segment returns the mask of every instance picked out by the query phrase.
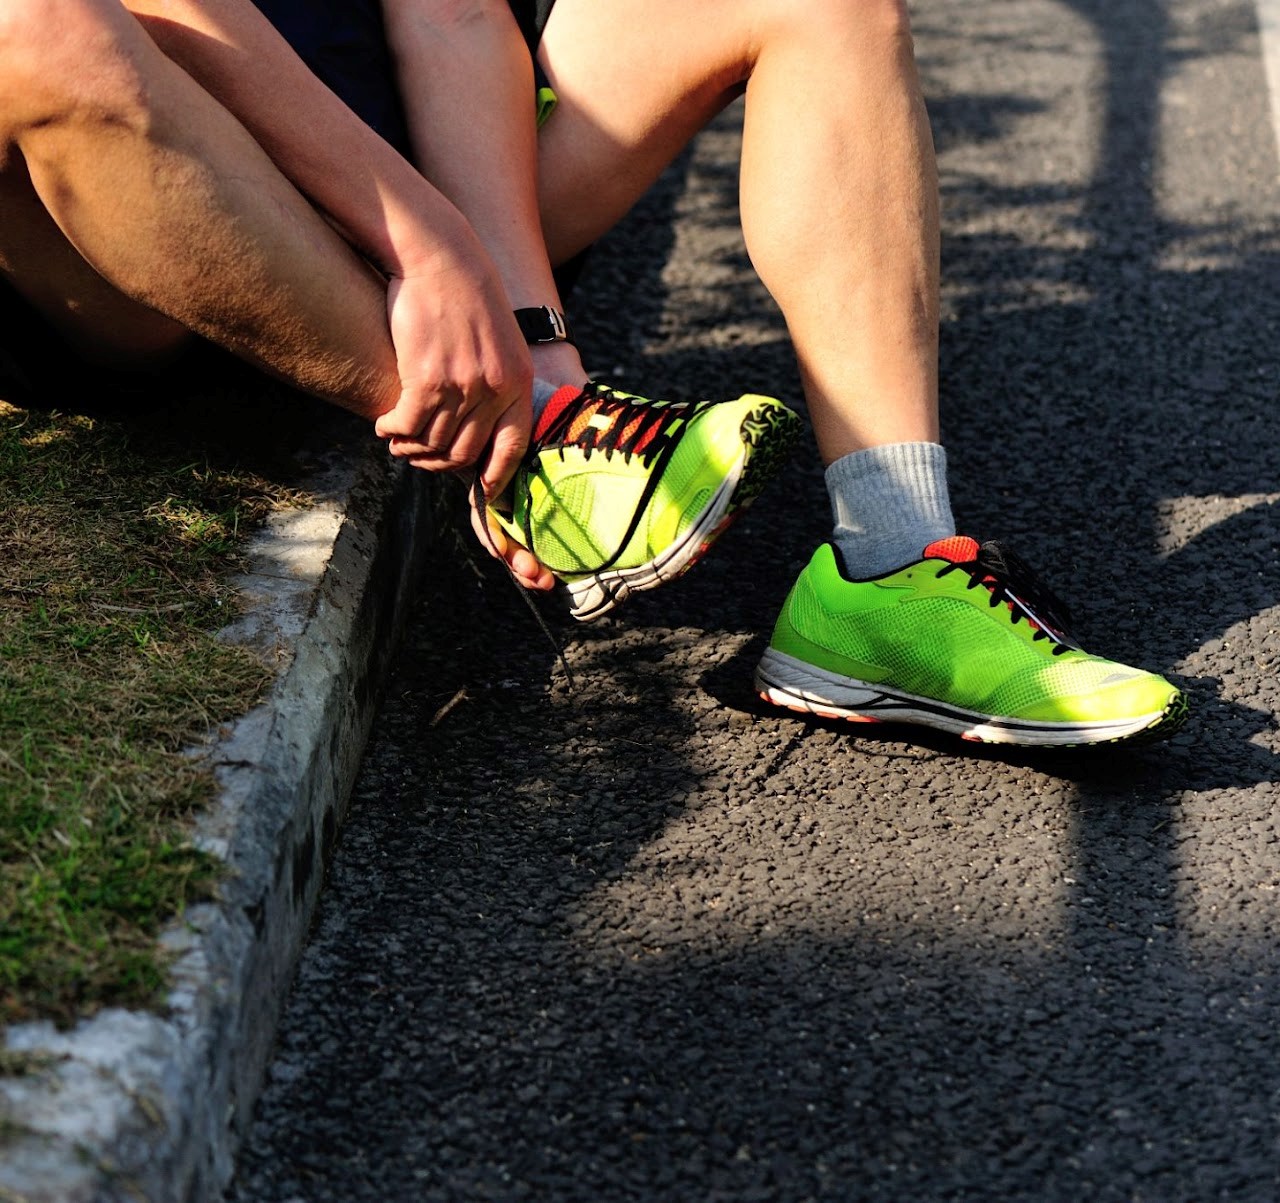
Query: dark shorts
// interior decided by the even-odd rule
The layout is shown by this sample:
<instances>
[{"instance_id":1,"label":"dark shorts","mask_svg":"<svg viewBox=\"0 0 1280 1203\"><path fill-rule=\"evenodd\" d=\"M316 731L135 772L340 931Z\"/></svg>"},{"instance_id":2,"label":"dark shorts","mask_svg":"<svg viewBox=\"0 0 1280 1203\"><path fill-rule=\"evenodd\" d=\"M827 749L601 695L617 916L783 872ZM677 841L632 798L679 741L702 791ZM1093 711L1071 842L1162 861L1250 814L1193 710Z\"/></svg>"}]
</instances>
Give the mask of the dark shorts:
<instances>
[{"instance_id":1,"label":"dark shorts","mask_svg":"<svg viewBox=\"0 0 1280 1203\"><path fill-rule=\"evenodd\" d=\"M407 126L395 82L393 65L387 49L380 0L253 0L261 11L274 25L308 67L362 119L403 154L409 157ZM533 56L556 0L507 0ZM535 57L534 64L539 123L548 118L555 99ZM581 272L587 251L555 270L562 296L570 292Z\"/></svg>"},{"instance_id":2,"label":"dark shorts","mask_svg":"<svg viewBox=\"0 0 1280 1203\"><path fill-rule=\"evenodd\" d=\"M531 52L535 52L555 1L556 0L508 0L509 5L519 25Z\"/></svg>"},{"instance_id":3,"label":"dark shorts","mask_svg":"<svg viewBox=\"0 0 1280 1203\"><path fill-rule=\"evenodd\" d=\"M404 153L408 149L407 127L395 85L393 64L387 48L379 0L254 0L256 5L314 73L358 115L381 136Z\"/></svg>"}]
</instances>

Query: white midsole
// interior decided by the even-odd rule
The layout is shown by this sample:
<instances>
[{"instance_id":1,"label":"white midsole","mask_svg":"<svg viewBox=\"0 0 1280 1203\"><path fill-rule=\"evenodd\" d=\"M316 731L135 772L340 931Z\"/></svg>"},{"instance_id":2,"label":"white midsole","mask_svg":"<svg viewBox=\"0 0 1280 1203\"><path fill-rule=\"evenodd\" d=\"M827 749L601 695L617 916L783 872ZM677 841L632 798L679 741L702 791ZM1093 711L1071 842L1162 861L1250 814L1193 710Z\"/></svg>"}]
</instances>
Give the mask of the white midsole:
<instances>
[{"instance_id":1,"label":"white midsole","mask_svg":"<svg viewBox=\"0 0 1280 1203\"><path fill-rule=\"evenodd\" d=\"M768 647L755 673L756 688L764 698L776 704L822 716L920 724L981 742L1031 744L1049 746L1112 741L1134 735L1150 727L1163 716L1165 709L1123 719L1067 722L1030 721L974 711L836 674Z\"/></svg>"},{"instance_id":2,"label":"white midsole","mask_svg":"<svg viewBox=\"0 0 1280 1203\"><path fill-rule=\"evenodd\" d=\"M747 452L745 448L689 530L650 562L630 568L605 571L567 583L572 615L582 621L588 621L622 601L629 593L656 587L678 576L697 554L706 538L711 535L727 514L747 461Z\"/></svg>"}]
</instances>

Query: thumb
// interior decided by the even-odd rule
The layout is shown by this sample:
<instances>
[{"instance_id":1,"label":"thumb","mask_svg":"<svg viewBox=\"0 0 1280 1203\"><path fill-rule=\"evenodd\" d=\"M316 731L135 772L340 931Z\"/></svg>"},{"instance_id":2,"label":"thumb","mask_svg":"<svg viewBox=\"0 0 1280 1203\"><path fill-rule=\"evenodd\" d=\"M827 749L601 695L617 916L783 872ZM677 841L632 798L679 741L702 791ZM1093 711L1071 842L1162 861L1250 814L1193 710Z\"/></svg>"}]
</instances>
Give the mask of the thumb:
<instances>
[{"instance_id":1,"label":"thumb","mask_svg":"<svg viewBox=\"0 0 1280 1203\"><path fill-rule=\"evenodd\" d=\"M490 451L479 478L486 497L492 499L500 497L510 483L528 446L530 429L530 415L527 406L512 406L501 415L494 427L490 447Z\"/></svg>"}]
</instances>

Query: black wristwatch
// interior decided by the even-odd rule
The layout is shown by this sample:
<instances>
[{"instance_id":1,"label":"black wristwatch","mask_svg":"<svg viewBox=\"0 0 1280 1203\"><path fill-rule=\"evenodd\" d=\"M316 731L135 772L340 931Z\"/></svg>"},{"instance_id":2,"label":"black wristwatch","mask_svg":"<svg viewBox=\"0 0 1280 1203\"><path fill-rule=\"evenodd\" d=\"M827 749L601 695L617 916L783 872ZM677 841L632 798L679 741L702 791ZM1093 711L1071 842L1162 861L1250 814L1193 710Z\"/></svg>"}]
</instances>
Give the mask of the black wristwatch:
<instances>
[{"instance_id":1,"label":"black wristwatch","mask_svg":"<svg viewBox=\"0 0 1280 1203\"><path fill-rule=\"evenodd\" d=\"M514 314L521 331L529 344L534 345L558 342L575 343L567 319L563 313L548 306L516 309Z\"/></svg>"}]
</instances>

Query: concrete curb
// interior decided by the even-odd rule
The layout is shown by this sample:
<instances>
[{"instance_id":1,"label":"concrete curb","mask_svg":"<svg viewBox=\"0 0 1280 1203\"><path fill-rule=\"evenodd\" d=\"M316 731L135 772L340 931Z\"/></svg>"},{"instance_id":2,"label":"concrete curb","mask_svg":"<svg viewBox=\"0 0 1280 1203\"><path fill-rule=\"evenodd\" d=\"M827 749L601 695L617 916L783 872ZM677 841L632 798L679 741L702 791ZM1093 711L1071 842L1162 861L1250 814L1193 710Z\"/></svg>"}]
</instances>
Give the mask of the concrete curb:
<instances>
[{"instance_id":1,"label":"concrete curb","mask_svg":"<svg viewBox=\"0 0 1280 1203\"><path fill-rule=\"evenodd\" d=\"M232 727L208 753L217 767L219 796L199 826L198 842L227 862L228 875L217 902L194 908L163 939L178 954L167 1014L109 1010L63 1033L47 1023L18 1024L7 1031L6 1048L49 1056L48 1070L0 1081L0 1199L5 1203L103 1203L141 1199L162 1203L219 1199L233 1172L233 1157L251 1117L282 1004L322 884L323 869L341 823L427 534L424 475L403 470L368 438L333 455L306 487L321 498L315 509L278 515L254 542L244 590L250 608L222 637L279 656L283 666L266 702Z\"/></svg>"}]
</instances>

